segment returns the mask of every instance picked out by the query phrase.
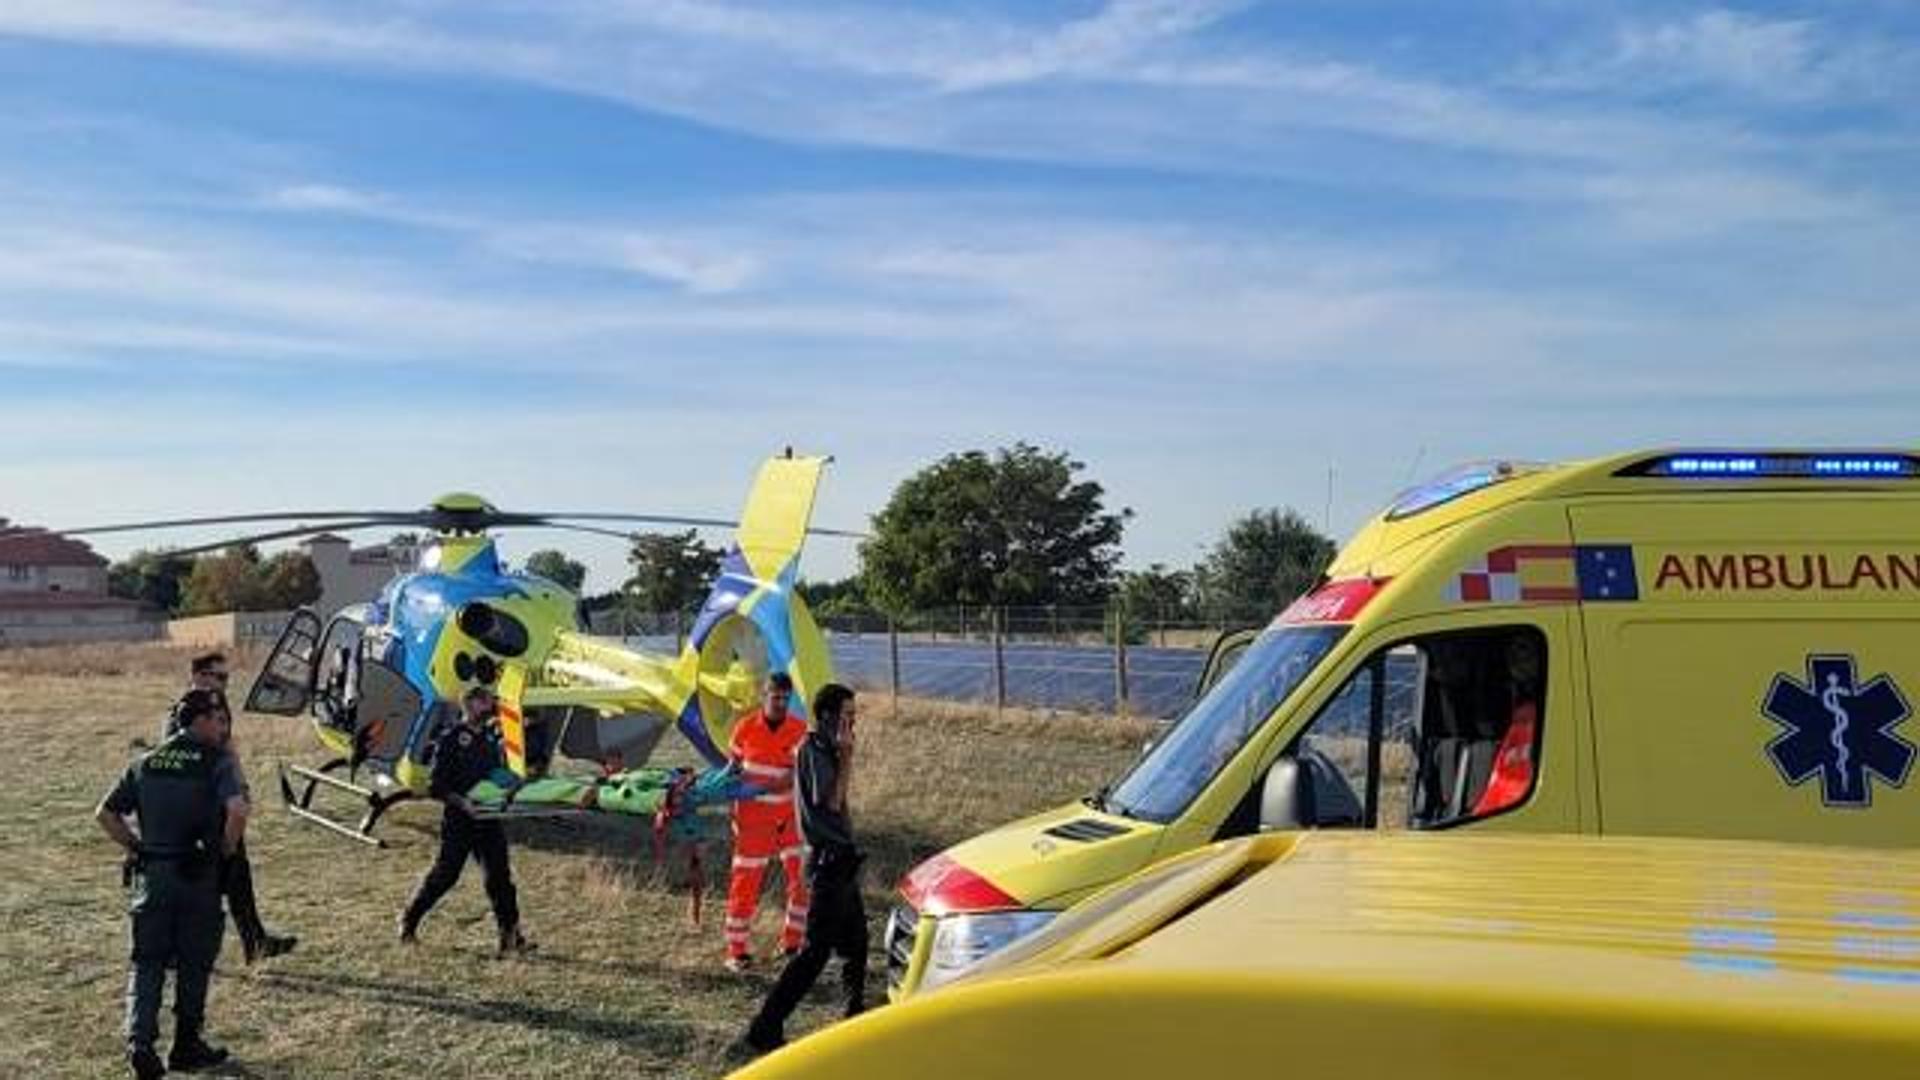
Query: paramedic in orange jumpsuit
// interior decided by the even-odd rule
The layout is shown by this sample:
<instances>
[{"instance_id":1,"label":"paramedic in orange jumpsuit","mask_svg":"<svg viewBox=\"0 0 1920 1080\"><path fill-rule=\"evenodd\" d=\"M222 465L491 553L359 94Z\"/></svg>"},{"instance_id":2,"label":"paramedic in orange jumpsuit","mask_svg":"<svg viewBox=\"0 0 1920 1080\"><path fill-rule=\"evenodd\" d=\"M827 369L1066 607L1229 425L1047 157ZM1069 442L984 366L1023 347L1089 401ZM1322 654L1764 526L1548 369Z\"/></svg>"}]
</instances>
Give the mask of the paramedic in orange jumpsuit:
<instances>
[{"instance_id":1,"label":"paramedic in orange jumpsuit","mask_svg":"<svg viewBox=\"0 0 1920 1080\"><path fill-rule=\"evenodd\" d=\"M742 972L750 967L749 934L761 891L762 879L770 860L779 859L785 881L787 902L781 937L782 952L790 955L798 951L804 936L809 900L803 873L804 853L792 792L796 750L807 736L807 724L788 713L794 683L783 671L769 675L762 708L745 714L735 725L728 752L745 782L764 789L765 793L735 802L733 813L733 851L725 924L728 969Z\"/></svg>"}]
</instances>

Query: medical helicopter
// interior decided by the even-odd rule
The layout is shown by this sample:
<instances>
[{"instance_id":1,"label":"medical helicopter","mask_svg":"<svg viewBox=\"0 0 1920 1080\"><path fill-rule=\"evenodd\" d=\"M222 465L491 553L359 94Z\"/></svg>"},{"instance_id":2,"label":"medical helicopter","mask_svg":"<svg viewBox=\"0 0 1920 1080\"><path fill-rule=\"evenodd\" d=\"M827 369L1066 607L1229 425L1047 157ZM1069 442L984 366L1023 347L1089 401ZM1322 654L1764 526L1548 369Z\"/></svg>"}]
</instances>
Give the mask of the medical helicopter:
<instances>
[{"instance_id":1,"label":"medical helicopter","mask_svg":"<svg viewBox=\"0 0 1920 1080\"><path fill-rule=\"evenodd\" d=\"M346 607L326 621L306 607L294 612L246 696L246 712L286 716L311 715L315 734L332 756L320 766L283 765L280 780L288 808L301 819L379 847L373 828L390 807L425 793L438 731L471 686L496 689L501 744L513 776L539 780L555 755L594 763L607 783L570 782L541 809L532 798L501 806L501 812L562 813L616 804L610 793L653 785L663 771L639 772L668 728L676 728L705 762L721 766L734 719L753 704L766 673L785 670L796 682L793 709L803 717L810 695L833 677L827 644L796 588L800 550L806 535L859 536L849 531L809 528L816 491L828 457L794 457L790 451L761 465L720 572L678 655L661 655L590 635L580 621L577 597L557 583L503 567L489 529L532 526L627 537L628 533L583 521L724 527L735 523L715 519L629 514L508 512L472 494L445 495L423 511L321 512L237 515L61 530L57 535L76 536L180 526L299 520L303 524L172 552L182 556L247 543L402 524L431 528L414 570L391 580L372 603ZM366 804L357 824L344 824L314 809L314 795L323 788L349 794Z\"/></svg>"}]
</instances>

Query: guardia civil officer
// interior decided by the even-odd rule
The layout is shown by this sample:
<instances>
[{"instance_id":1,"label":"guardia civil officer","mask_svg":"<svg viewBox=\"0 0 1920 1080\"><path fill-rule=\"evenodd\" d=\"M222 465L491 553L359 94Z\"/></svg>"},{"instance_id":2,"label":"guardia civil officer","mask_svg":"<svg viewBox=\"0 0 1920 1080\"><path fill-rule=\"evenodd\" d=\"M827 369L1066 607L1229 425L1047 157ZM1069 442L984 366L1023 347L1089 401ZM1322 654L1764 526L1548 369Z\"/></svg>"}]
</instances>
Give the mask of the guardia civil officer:
<instances>
[{"instance_id":1,"label":"guardia civil officer","mask_svg":"<svg viewBox=\"0 0 1920 1080\"><path fill-rule=\"evenodd\" d=\"M249 808L238 774L221 748L231 721L223 694L194 689L179 701L180 731L132 763L95 811L99 826L126 851L131 865L132 969L128 984L126 1030L128 1061L136 1078L162 1077L166 1070L189 1071L223 1062L228 1054L203 1040L206 998L224 931L220 885L222 856L235 850L243 837ZM175 969L175 1033L164 1069L155 1049L161 996L168 967Z\"/></svg>"},{"instance_id":2,"label":"guardia civil officer","mask_svg":"<svg viewBox=\"0 0 1920 1080\"><path fill-rule=\"evenodd\" d=\"M461 721L440 734L430 777L430 796L444 803L438 855L398 921L401 943L415 944L420 922L439 899L457 883L466 860L471 856L482 866L485 888L498 926L500 955L531 953L535 947L521 932L516 890L511 876L507 841L501 821L477 818L477 809L465 793L504 765L497 738L488 726L497 705L493 692L485 686L474 686L463 696Z\"/></svg>"},{"instance_id":3,"label":"guardia civil officer","mask_svg":"<svg viewBox=\"0 0 1920 1080\"><path fill-rule=\"evenodd\" d=\"M243 842L223 863L221 888L247 964L291 952L299 942L296 936L273 934L267 930L260 915L254 886L251 863ZM224 694L230 677L227 659L221 652L210 652L193 658L190 664L190 689ZM223 748L245 792L247 780L230 736ZM163 739L178 731L177 708L169 717Z\"/></svg>"},{"instance_id":4,"label":"guardia civil officer","mask_svg":"<svg viewBox=\"0 0 1920 1080\"><path fill-rule=\"evenodd\" d=\"M854 757L856 708L853 691L839 684L827 684L816 694L813 704L814 727L798 750L795 765L800 827L809 849L805 873L813 898L806 918L804 946L790 959L744 1036L744 1043L754 1051L766 1052L784 1044L784 1022L821 974L830 956L839 955L846 1016L864 1011L868 934L858 871L865 858L854 839L847 797Z\"/></svg>"}]
</instances>

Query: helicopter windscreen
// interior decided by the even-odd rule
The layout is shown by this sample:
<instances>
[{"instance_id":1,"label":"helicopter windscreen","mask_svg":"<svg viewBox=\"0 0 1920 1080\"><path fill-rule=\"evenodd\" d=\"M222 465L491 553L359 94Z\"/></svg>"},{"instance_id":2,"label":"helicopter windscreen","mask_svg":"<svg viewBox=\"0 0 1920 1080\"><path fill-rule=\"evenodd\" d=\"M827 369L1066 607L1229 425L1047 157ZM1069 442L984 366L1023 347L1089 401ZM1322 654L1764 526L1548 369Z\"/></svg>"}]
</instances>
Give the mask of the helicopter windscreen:
<instances>
[{"instance_id":1,"label":"helicopter windscreen","mask_svg":"<svg viewBox=\"0 0 1920 1080\"><path fill-rule=\"evenodd\" d=\"M363 622L344 613L334 617L328 624L319 650L317 674L315 679L316 711L325 723L351 733L355 727L353 713L360 697L359 682L360 655L365 626Z\"/></svg>"}]
</instances>

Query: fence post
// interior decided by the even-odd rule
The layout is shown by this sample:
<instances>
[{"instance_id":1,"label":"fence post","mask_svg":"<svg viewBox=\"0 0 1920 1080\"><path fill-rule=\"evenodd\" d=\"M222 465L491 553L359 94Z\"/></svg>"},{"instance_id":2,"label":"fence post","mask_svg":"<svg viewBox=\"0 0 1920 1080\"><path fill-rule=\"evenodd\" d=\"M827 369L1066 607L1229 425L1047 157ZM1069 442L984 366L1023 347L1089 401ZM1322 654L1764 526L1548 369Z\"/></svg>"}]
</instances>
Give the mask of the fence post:
<instances>
[{"instance_id":1,"label":"fence post","mask_svg":"<svg viewBox=\"0 0 1920 1080\"><path fill-rule=\"evenodd\" d=\"M1125 604L1121 603L1114 608L1115 678L1115 693L1116 713L1124 718L1129 712L1129 698L1127 654L1127 625Z\"/></svg>"},{"instance_id":2,"label":"fence post","mask_svg":"<svg viewBox=\"0 0 1920 1080\"><path fill-rule=\"evenodd\" d=\"M1004 649L1004 609L996 607L991 610L992 641L994 662L996 711L1003 711L1006 704L1006 671Z\"/></svg>"},{"instance_id":3,"label":"fence post","mask_svg":"<svg viewBox=\"0 0 1920 1080\"><path fill-rule=\"evenodd\" d=\"M898 720L901 682L899 643L897 625L893 616L888 614L887 627L889 647L889 681L891 696L892 719Z\"/></svg>"}]
</instances>

